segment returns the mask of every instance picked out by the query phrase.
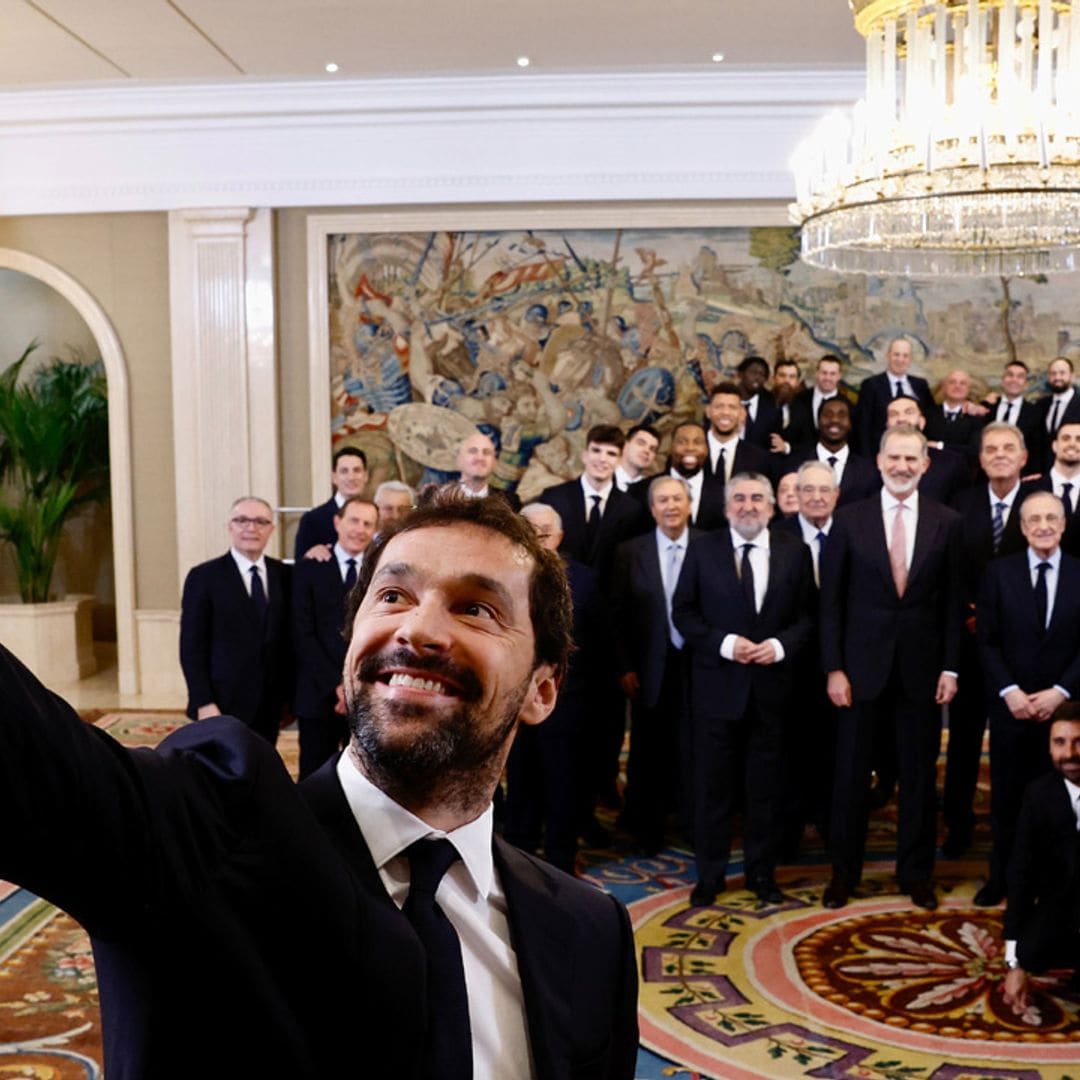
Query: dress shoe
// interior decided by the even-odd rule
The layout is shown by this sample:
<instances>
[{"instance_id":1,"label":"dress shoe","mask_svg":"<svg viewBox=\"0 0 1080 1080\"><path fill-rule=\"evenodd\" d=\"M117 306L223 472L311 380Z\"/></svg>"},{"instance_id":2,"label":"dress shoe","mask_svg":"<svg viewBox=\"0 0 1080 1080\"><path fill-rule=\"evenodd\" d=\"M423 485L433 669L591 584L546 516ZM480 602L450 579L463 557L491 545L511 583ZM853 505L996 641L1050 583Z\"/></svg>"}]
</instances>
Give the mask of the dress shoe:
<instances>
[{"instance_id":1,"label":"dress shoe","mask_svg":"<svg viewBox=\"0 0 1080 1080\"><path fill-rule=\"evenodd\" d=\"M914 906L927 910L935 910L938 905L938 899L933 884L928 880L910 883L905 890Z\"/></svg>"},{"instance_id":2,"label":"dress shoe","mask_svg":"<svg viewBox=\"0 0 1080 1080\"><path fill-rule=\"evenodd\" d=\"M834 873L823 894L822 903L825 908L832 909L837 909L846 905L850 897L851 891L845 878L838 873Z\"/></svg>"},{"instance_id":3,"label":"dress shoe","mask_svg":"<svg viewBox=\"0 0 1080 1080\"><path fill-rule=\"evenodd\" d=\"M726 886L725 878L717 880L704 879L697 882L690 893L689 903L691 907L703 907L710 906L715 900L717 896L725 890Z\"/></svg>"},{"instance_id":4,"label":"dress shoe","mask_svg":"<svg viewBox=\"0 0 1080 1080\"><path fill-rule=\"evenodd\" d=\"M769 876L755 879L751 881L749 887L761 902L767 904L782 904L786 899L773 878Z\"/></svg>"},{"instance_id":5,"label":"dress shoe","mask_svg":"<svg viewBox=\"0 0 1080 1080\"><path fill-rule=\"evenodd\" d=\"M1005 887L991 879L978 890L973 899L974 905L980 907L993 907L998 905L1005 899L1006 893Z\"/></svg>"},{"instance_id":6,"label":"dress shoe","mask_svg":"<svg viewBox=\"0 0 1080 1080\"><path fill-rule=\"evenodd\" d=\"M941 852L944 857L952 859L962 857L970 849L972 840L970 833L963 833L951 830L941 845Z\"/></svg>"}]
</instances>

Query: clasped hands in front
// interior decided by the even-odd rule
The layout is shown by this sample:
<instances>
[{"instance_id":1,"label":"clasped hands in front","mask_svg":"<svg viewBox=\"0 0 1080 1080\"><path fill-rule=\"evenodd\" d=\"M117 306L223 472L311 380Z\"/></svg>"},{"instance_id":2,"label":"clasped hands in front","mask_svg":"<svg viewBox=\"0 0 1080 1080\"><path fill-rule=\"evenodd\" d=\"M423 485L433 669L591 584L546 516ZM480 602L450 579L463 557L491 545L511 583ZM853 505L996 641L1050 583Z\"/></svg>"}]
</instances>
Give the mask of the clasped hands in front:
<instances>
[{"instance_id":1,"label":"clasped hands in front","mask_svg":"<svg viewBox=\"0 0 1080 1080\"><path fill-rule=\"evenodd\" d=\"M775 647L771 641L756 643L745 637L736 634L733 651L733 658L735 662L743 664L756 664L769 665L775 663L777 659Z\"/></svg>"}]
</instances>

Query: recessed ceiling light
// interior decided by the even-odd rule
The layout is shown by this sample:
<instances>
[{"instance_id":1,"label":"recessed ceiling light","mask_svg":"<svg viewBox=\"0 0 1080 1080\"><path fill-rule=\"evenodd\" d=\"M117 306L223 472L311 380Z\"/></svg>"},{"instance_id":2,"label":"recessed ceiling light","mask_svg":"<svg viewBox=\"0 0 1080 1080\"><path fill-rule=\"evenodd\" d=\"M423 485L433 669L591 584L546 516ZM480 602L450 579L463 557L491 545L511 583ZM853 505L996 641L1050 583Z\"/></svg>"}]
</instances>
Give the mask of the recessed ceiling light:
<instances>
[{"instance_id":1,"label":"recessed ceiling light","mask_svg":"<svg viewBox=\"0 0 1080 1080\"><path fill-rule=\"evenodd\" d=\"M336 73L339 69L339 64L332 62L325 64L325 71L328 73Z\"/></svg>"},{"instance_id":2,"label":"recessed ceiling light","mask_svg":"<svg viewBox=\"0 0 1080 1080\"><path fill-rule=\"evenodd\" d=\"M527 56L519 56L516 61L517 66L524 68L528 67L530 64L530 58Z\"/></svg>"},{"instance_id":3,"label":"recessed ceiling light","mask_svg":"<svg viewBox=\"0 0 1080 1080\"><path fill-rule=\"evenodd\" d=\"M718 63L723 62L725 58L724 54L720 52L713 53L711 58L714 63Z\"/></svg>"}]
</instances>

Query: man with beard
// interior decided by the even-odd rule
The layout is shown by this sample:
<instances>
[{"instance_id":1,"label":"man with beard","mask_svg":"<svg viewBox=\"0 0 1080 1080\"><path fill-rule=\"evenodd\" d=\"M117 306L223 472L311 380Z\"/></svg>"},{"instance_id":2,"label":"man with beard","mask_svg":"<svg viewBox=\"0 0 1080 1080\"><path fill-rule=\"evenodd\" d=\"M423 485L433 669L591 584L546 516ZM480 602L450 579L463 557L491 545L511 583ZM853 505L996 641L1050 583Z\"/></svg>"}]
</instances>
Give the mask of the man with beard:
<instances>
[{"instance_id":1,"label":"man with beard","mask_svg":"<svg viewBox=\"0 0 1080 1080\"><path fill-rule=\"evenodd\" d=\"M839 506L873 496L880 488L880 477L870 461L851 452L849 441L852 425L851 406L845 398L835 396L824 401L818 414L817 443L796 448L787 459L786 468L796 469L805 462L816 460L828 466L833 472L839 491Z\"/></svg>"},{"instance_id":2,"label":"man with beard","mask_svg":"<svg viewBox=\"0 0 1080 1080\"><path fill-rule=\"evenodd\" d=\"M769 448L772 452L784 454L790 453L792 447L788 440L792 430L792 403L803 387L801 376L797 363L790 359L777 360L773 370L773 397L780 414L779 430L771 435Z\"/></svg>"},{"instance_id":3,"label":"man with beard","mask_svg":"<svg viewBox=\"0 0 1080 1080\"><path fill-rule=\"evenodd\" d=\"M1005 960L1008 970L1003 989L1006 1001L1021 1017L1031 1008L1033 988L1030 975L1051 968L1073 969L1072 989L1080 966L1080 927L1076 898L1080 889L1080 867L1076 854L1080 824L1080 706L1070 703L1057 709L1049 728L1049 748L1053 769L1030 785L1024 795L1017 830L1015 853L1009 865L1008 902L1004 920Z\"/></svg>"},{"instance_id":4,"label":"man with beard","mask_svg":"<svg viewBox=\"0 0 1080 1080\"><path fill-rule=\"evenodd\" d=\"M755 471L772 478L772 457L768 451L739 435L747 416L740 388L732 383L719 383L712 388L706 410L709 427L707 435L708 453L705 460L706 476L713 477L722 485L736 472Z\"/></svg>"},{"instance_id":5,"label":"man with beard","mask_svg":"<svg viewBox=\"0 0 1080 1080\"><path fill-rule=\"evenodd\" d=\"M1054 441L1061 426L1067 422L1080 422L1080 398L1076 394L1073 383L1074 369L1072 361L1065 357L1057 357L1050 364L1047 370L1047 379L1050 390L1050 394L1038 401L1040 421L1048 446ZM1049 465L1051 461L1047 460L1045 464Z\"/></svg>"},{"instance_id":6,"label":"man with beard","mask_svg":"<svg viewBox=\"0 0 1080 1080\"><path fill-rule=\"evenodd\" d=\"M780 431L781 421L781 412L771 396L764 388L769 376L769 365L762 357L748 356L737 367L737 384L741 402L744 411L741 438L747 443L767 452L772 447L772 436Z\"/></svg>"},{"instance_id":7,"label":"man with beard","mask_svg":"<svg viewBox=\"0 0 1080 1080\"><path fill-rule=\"evenodd\" d=\"M897 866L900 887L919 908L934 909L938 902L931 880L936 842L935 764L940 747L940 706L951 701L956 691L961 626L960 515L919 495L919 482L929 466L925 436L913 427L892 427L883 438L877 464L884 484L881 494L838 511L822 558L820 631L829 698L839 710L835 782L829 844L834 873L822 899L827 908L843 907L861 878L867 825L874 739L880 731L894 731L900 791Z\"/></svg>"},{"instance_id":8,"label":"man with beard","mask_svg":"<svg viewBox=\"0 0 1080 1080\"><path fill-rule=\"evenodd\" d=\"M776 882L783 721L796 689L794 674L797 657L810 639L813 578L809 553L802 542L785 531L771 534L767 526L774 512L774 495L766 476L742 472L733 476L726 489L726 511L730 527L702 537L688 549L672 604L673 623L692 651L690 699L694 737L694 846L698 880L689 898L693 906L708 906L725 890L733 821L740 786L744 792L744 841L746 884L764 904L784 900Z\"/></svg>"},{"instance_id":9,"label":"man with beard","mask_svg":"<svg viewBox=\"0 0 1080 1080\"><path fill-rule=\"evenodd\" d=\"M46 690L8 653L0 649L0 812L8 825L0 842L0 873L58 904L81 921L93 939L101 994L107 1074L115 1080L176 1080L213 1070L215 1074L315 1078L354 1074L435 1079L514 1075L556 1080L581 1073L630 1080L636 1055L634 951L628 917L619 902L491 838L490 799L517 723L538 724L551 711L570 648L569 601L561 563L501 501L458 499L420 509L369 548L352 598L356 606L344 675L351 733L349 749L296 788L272 748L231 718L216 718L176 731L157 751L124 749Z\"/></svg>"}]
</instances>

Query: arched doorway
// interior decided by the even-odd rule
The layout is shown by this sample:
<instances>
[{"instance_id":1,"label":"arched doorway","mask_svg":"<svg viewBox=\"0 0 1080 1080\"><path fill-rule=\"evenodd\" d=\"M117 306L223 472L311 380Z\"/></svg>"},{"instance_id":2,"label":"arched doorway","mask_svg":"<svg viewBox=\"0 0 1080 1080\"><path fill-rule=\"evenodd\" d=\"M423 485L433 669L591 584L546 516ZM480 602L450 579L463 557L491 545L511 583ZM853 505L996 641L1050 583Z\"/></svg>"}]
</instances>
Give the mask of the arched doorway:
<instances>
[{"instance_id":1,"label":"arched doorway","mask_svg":"<svg viewBox=\"0 0 1080 1080\"><path fill-rule=\"evenodd\" d=\"M11 249L0 248L0 268L18 271L43 282L66 299L86 323L96 343L106 372L109 404L109 437L113 550L117 637L118 689L121 694L135 694L140 690L135 624L135 589L130 410L127 364L118 336L103 308L81 284L60 268L38 257Z\"/></svg>"}]
</instances>

